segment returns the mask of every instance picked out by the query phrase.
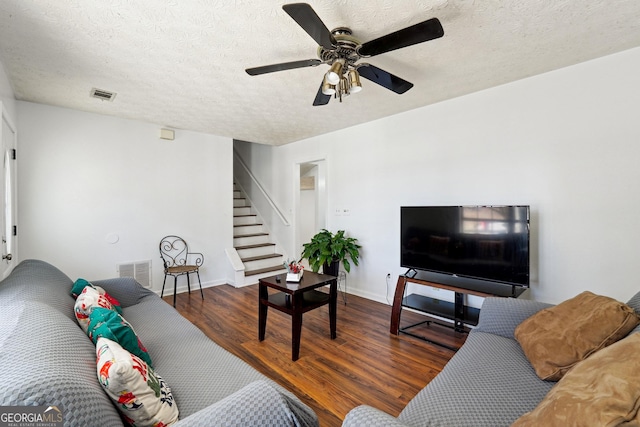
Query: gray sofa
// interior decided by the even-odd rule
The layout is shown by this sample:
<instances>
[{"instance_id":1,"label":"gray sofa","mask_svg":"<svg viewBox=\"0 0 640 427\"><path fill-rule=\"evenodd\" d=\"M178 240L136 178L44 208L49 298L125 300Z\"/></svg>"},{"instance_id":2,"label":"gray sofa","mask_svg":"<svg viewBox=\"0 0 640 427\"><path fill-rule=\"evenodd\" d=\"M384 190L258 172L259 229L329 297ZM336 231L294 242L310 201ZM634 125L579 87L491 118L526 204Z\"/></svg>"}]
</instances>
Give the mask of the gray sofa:
<instances>
[{"instance_id":1,"label":"gray sofa","mask_svg":"<svg viewBox=\"0 0 640 427\"><path fill-rule=\"evenodd\" d=\"M96 375L96 347L79 326L74 315L74 300L70 294L73 281L56 268L42 261L28 260L19 264L7 278L0 283L0 406L29 406L54 405L63 408L64 426L122 426L123 422L117 410L98 382ZM175 426L235 426L258 425L289 426L318 426L318 420L314 412L295 397L241 360L216 344L154 293L128 278L92 281L121 302L124 317L132 326L152 357L155 370L171 388L180 416Z\"/></svg>"},{"instance_id":2,"label":"gray sofa","mask_svg":"<svg viewBox=\"0 0 640 427\"><path fill-rule=\"evenodd\" d=\"M383 426L388 427L405 426L458 427L462 426L487 427L509 426L523 414L534 409L556 383L539 379L514 336L515 328L526 318L551 305L528 300L500 298L486 298L482 306L478 326L471 331L465 343L437 376L409 402L397 418L372 407L364 405L352 409L345 418L342 426ZM627 304L640 314L640 293L637 293ZM640 331L640 325L628 334Z\"/></svg>"}]
</instances>

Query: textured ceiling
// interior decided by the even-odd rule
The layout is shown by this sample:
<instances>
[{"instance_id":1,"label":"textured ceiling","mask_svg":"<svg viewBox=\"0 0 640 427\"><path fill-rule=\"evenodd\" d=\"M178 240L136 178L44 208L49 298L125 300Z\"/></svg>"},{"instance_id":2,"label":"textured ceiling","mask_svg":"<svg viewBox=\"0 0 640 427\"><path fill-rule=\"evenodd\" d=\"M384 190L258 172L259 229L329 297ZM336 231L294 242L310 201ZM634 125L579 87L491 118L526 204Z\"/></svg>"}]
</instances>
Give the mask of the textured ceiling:
<instances>
[{"instance_id":1,"label":"textured ceiling","mask_svg":"<svg viewBox=\"0 0 640 427\"><path fill-rule=\"evenodd\" d=\"M414 88L401 96L363 79L363 91L346 98L342 104L333 99L327 106L311 106L327 65L298 69L251 77L244 72L245 68L316 57L316 43L281 9L285 1L207 0L1 0L0 5L0 57L18 99L146 121L173 128L199 131L253 142L280 145L398 113L638 46L640 46L640 0L579 0L312 0L308 1L329 29L348 25L362 43L435 16L440 19L445 37L377 56L367 61L415 84ZM101 101L88 96L93 87L118 93L113 102Z\"/></svg>"}]
</instances>

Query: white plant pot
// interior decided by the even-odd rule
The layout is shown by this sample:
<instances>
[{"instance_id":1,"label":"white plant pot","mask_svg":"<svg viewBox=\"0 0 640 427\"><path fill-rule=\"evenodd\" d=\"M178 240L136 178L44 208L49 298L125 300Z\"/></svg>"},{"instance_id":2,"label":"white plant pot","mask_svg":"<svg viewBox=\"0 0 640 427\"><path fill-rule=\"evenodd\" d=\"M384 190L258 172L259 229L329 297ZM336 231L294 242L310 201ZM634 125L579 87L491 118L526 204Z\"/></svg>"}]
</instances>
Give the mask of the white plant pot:
<instances>
[{"instance_id":1,"label":"white plant pot","mask_svg":"<svg viewBox=\"0 0 640 427\"><path fill-rule=\"evenodd\" d=\"M298 282L301 280L303 273L302 271L296 274L291 273L287 273L286 277L286 281L289 282Z\"/></svg>"}]
</instances>

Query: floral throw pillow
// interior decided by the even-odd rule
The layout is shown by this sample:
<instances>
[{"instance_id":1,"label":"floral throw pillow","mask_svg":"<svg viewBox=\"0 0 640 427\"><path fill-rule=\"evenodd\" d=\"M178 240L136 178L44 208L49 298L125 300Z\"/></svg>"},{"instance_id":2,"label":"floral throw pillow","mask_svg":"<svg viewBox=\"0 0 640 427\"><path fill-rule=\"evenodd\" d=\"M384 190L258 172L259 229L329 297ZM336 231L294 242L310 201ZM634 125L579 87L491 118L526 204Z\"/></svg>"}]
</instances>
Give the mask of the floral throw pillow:
<instances>
[{"instance_id":1,"label":"floral throw pillow","mask_svg":"<svg viewBox=\"0 0 640 427\"><path fill-rule=\"evenodd\" d=\"M160 376L140 358L128 352L117 343L101 336L97 341L96 351L97 359L97 375L99 381L111 399L115 402L116 406L128 423L135 427L154 426L169 426L178 420L179 412L170 388Z\"/></svg>"},{"instance_id":2,"label":"floral throw pillow","mask_svg":"<svg viewBox=\"0 0 640 427\"><path fill-rule=\"evenodd\" d=\"M71 295L75 298L77 298L82 292L86 286L90 286L93 287L93 285L88 281L84 279L80 278L74 282L74 284L71 290Z\"/></svg>"},{"instance_id":3,"label":"floral throw pillow","mask_svg":"<svg viewBox=\"0 0 640 427\"><path fill-rule=\"evenodd\" d=\"M151 367L152 363L150 356L131 326L124 318L114 311L109 309L97 307L90 312L87 333L88 335L96 345L99 338L103 337L116 342L129 352L137 356L143 360Z\"/></svg>"},{"instance_id":4,"label":"floral throw pillow","mask_svg":"<svg viewBox=\"0 0 640 427\"><path fill-rule=\"evenodd\" d=\"M111 304L113 309L114 309L120 314L122 314L122 310L121 305L118 300L107 293L104 289L99 286L94 285L85 279L81 278L77 279L72 288L71 293L72 296L77 299L82 293L87 286L92 288L96 290L99 294L104 296Z\"/></svg>"},{"instance_id":5,"label":"floral throw pillow","mask_svg":"<svg viewBox=\"0 0 640 427\"><path fill-rule=\"evenodd\" d=\"M79 324L84 331L87 332L89 317L94 308L101 308L110 310L114 310L113 305L109 299L92 286L86 286L77 298L74 307L75 316Z\"/></svg>"}]
</instances>

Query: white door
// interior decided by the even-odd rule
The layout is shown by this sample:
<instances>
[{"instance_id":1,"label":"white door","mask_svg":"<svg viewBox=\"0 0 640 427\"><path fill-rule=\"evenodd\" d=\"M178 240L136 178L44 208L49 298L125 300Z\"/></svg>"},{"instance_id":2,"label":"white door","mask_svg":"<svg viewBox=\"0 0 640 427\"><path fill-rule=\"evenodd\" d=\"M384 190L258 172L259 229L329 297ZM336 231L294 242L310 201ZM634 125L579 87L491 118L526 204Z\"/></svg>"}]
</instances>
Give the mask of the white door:
<instances>
[{"instance_id":1,"label":"white door","mask_svg":"<svg viewBox=\"0 0 640 427\"><path fill-rule=\"evenodd\" d=\"M2 241L2 259L0 262L0 277L5 278L17 263L17 205L16 200L17 196L16 175L16 131L5 111L0 105L2 112L2 124L0 132L3 168L0 174L0 199L3 203L0 213L0 222Z\"/></svg>"}]
</instances>

